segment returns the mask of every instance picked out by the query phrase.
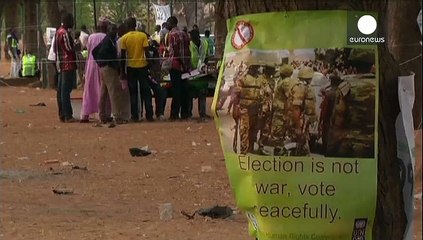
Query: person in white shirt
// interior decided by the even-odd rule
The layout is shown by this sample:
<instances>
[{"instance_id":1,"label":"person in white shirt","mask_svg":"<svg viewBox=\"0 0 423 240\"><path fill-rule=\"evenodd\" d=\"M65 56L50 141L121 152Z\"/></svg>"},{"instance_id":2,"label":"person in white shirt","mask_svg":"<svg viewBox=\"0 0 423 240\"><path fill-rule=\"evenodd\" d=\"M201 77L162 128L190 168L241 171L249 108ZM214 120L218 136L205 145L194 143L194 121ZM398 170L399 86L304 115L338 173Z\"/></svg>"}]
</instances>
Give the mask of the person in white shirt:
<instances>
[{"instance_id":1,"label":"person in white shirt","mask_svg":"<svg viewBox=\"0 0 423 240\"><path fill-rule=\"evenodd\" d=\"M53 82L50 81L51 78L49 78L49 87L52 88L56 89L57 84L58 80L58 73L56 65L56 55L54 49L55 36L53 36L50 47L47 59L52 67L47 68L50 69L54 69L54 76ZM53 71L48 71L49 73L53 72Z\"/></svg>"},{"instance_id":2,"label":"person in white shirt","mask_svg":"<svg viewBox=\"0 0 423 240\"><path fill-rule=\"evenodd\" d=\"M82 25L81 28L80 36L79 39L81 43L82 49L80 50L82 50L86 49L89 35L89 31L88 31L86 26L84 25Z\"/></svg>"}]
</instances>

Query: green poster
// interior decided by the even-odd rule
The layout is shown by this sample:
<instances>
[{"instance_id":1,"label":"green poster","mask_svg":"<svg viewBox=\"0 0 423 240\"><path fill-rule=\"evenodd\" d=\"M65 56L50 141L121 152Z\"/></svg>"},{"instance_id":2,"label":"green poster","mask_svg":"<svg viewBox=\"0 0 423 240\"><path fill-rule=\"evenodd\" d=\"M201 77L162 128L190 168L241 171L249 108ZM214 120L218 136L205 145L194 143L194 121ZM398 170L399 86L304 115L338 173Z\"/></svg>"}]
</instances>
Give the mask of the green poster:
<instances>
[{"instance_id":1,"label":"green poster","mask_svg":"<svg viewBox=\"0 0 423 240\"><path fill-rule=\"evenodd\" d=\"M372 240L372 228L374 223L377 189L377 138L378 74L377 45L347 45L347 22L356 12L338 11L296 11L245 15L228 20L228 30L223 61L212 106L225 158L229 179L235 195L237 206L245 212L249 221L250 233L260 240L286 239L305 240L365 240ZM357 12L360 16L366 13Z\"/></svg>"}]
</instances>

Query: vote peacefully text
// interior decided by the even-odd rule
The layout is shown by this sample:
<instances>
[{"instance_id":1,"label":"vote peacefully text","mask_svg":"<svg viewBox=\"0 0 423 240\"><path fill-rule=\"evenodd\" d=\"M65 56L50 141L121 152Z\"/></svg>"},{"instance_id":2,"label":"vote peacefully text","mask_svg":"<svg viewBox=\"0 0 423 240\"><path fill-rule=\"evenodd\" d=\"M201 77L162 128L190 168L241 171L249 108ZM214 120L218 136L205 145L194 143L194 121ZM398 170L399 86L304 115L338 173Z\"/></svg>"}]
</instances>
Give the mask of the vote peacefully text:
<instances>
[{"instance_id":1,"label":"vote peacefully text","mask_svg":"<svg viewBox=\"0 0 423 240\"><path fill-rule=\"evenodd\" d=\"M256 194L263 196L280 196L272 204L260 205L256 206L257 212L261 217L268 218L275 218L321 220L332 223L341 218L339 206L335 204L340 201L336 199L337 191L336 182L325 181L323 175L358 175L360 172L360 160L345 159L333 161L317 160L316 159L304 160L283 157L259 158L252 156L239 156L238 161L239 170L244 171L271 174L269 177L259 178L253 183ZM315 176L316 182L302 180L303 175L309 178L310 175ZM299 199L299 201L292 201L291 198ZM273 179L281 179L277 181L273 181ZM299 180L295 184L295 179Z\"/></svg>"}]
</instances>

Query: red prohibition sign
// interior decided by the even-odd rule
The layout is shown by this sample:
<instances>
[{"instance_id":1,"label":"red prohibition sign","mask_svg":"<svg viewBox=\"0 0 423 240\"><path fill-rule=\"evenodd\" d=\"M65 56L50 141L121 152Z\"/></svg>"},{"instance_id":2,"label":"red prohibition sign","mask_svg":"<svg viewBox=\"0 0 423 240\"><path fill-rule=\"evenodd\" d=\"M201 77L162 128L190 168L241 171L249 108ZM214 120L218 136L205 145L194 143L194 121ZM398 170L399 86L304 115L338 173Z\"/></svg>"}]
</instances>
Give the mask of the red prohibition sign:
<instances>
[{"instance_id":1,"label":"red prohibition sign","mask_svg":"<svg viewBox=\"0 0 423 240\"><path fill-rule=\"evenodd\" d=\"M241 49L253 40L254 36L254 30L252 25L248 22L241 20L236 23L235 29L231 40L232 46L236 49Z\"/></svg>"}]
</instances>

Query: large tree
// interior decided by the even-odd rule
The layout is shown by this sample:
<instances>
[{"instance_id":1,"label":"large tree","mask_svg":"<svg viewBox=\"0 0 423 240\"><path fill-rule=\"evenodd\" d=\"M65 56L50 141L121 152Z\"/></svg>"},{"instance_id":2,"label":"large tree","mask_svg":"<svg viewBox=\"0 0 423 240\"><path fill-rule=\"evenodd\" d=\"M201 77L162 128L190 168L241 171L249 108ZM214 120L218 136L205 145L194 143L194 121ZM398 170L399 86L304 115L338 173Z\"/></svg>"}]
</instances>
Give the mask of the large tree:
<instances>
[{"instance_id":1,"label":"large tree","mask_svg":"<svg viewBox=\"0 0 423 240\"><path fill-rule=\"evenodd\" d=\"M3 15L4 17L3 11L5 4L4 2L0 2L0 37L1 39L2 33L3 28L2 30L3 23ZM2 58L1 54L2 52L2 47L1 49L2 44L2 40L0 39L0 61Z\"/></svg>"},{"instance_id":2,"label":"large tree","mask_svg":"<svg viewBox=\"0 0 423 240\"><path fill-rule=\"evenodd\" d=\"M38 50L37 37L38 39L37 31L40 30L40 24L37 18L37 3L39 7L40 0L20 0L18 1L10 1L2 5L3 11L5 19L5 23L6 29L13 28L17 29L18 36L23 36L22 43L24 50L28 50L33 53L37 55L39 48ZM41 33L39 41L41 41L40 48L43 54L44 44ZM41 9L39 9L39 13L41 13ZM22 18L23 22L20 21Z\"/></svg>"},{"instance_id":3,"label":"large tree","mask_svg":"<svg viewBox=\"0 0 423 240\"><path fill-rule=\"evenodd\" d=\"M37 3L39 8L39 0L24 0L23 3L24 11L25 15L24 22L25 31L23 37L23 42L24 48L25 50L30 52L38 56L38 49L41 45L45 45L44 44L41 37L41 43L39 47L38 45L37 36L37 31L40 30L38 18L37 20Z\"/></svg>"},{"instance_id":4,"label":"large tree","mask_svg":"<svg viewBox=\"0 0 423 240\"><path fill-rule=\"evenodd\" d=\"M374 227L374 235L376 240L397 239L402 239L404 234L407 221L403 208L402 188L396 150L395 120L399 112L397 76L409 74L403 69L393 57L386 44L379 46L380 71L379 110L379 129L378 140L379 144L378 163L378 185L376 219ZM251 0L217 0L216 13L216 38L218 56L222 56L225 39L227 34L226 23L226 19L236 16L245 14L275 11L318 10L355 10L375 12L379 12L379 30L385 36L387 36L387 21L396 21L387 15L388 9L388 0L324 0L310 1L292 0L288 1L276 0L265 0L261 1Z\"/></svg>"},{"instance_id":5,"label":"large tree","mask_svg":"<svg viewBox=\"0 0 423 240\"><path fill-rule=\"evenodd\" d=\"M45 6L47 10L46 12L47 22L47 26L52 27L57 27L60 23L60 15L58 3L58 0L48 0L46 1L45 2Z\"/></svg>"},{"instance_id":6,"label":"large tree","mask_svg":"<svg viewBox=\"0 0 423 240\"><path fill-rule=\"evenodd\" d=\"M72 0L56 0L53 2L58 2L58 5L59 11L65 11L73 14L74 6L74 1Z\"/></svg>"},{"instance_id":7,"label":"large tree","mask_svg":"<svg viewBox=\"0 0 423 240\"><path fill-rule=\"evenodd\" d=\"M1 3L3 11L3 15L5 22L5 27L7 31L10 28L14 28L18 30L18 33L23 33L19 30L21 30L19 26L20 22L20 17L19 19L21 8L19 4L19 1L6 1L8 2L3 2ZM5 51L5 58L10 60L10 56ZM1 41L5 41L7 39L3 38L5 39L1 39ZM8 34L5 34L5 38L6 36Z\"/></svg>"},{"instance_id":8,"label":"large tree","mask_svg":"<svg viewBox=\"0 0 423 240\"><path fill-rule=\"evenodd\" d=\"M389 20L387 21L388 27L388 40L389 38L388 46L395 59L406 68L415 73L415 88L416 96L413 111L413 115L415 128L421 128L422 120L422 101L421 94L422 90L421 43L420 45L421 37L421 33L416 22L417 16L421 8L421 1L417 0L410 0L406 1L389 1L388 6L388 12Z\"/></svg>"}]
</instances>

